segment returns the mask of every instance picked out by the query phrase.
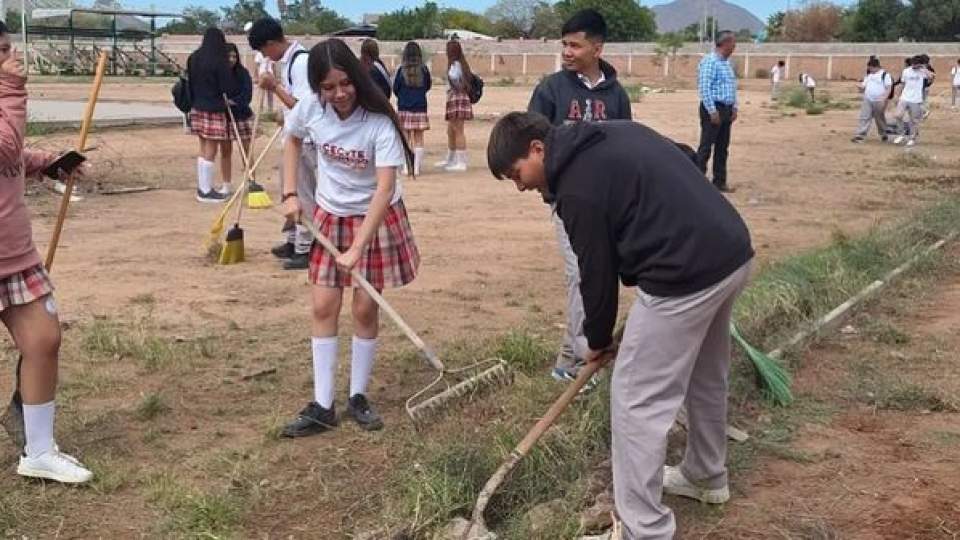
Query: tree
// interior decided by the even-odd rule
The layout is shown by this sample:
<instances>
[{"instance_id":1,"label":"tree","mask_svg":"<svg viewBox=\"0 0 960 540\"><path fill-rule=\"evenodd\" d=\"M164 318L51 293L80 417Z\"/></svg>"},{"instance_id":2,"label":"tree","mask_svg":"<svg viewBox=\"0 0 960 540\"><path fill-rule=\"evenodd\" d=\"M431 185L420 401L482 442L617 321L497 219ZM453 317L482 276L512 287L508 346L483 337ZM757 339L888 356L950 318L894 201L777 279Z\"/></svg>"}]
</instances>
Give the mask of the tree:
<instances>
[{"instance_id":1,"label":"tree","mask_svg":"<svg viewBox=\"0 0 960 540\"><path fill-rule=\"evenodd\" d=\"M668 57L675 59L680 48L684 45L685 39L684 33L681 31L679 32L669 32L659 35L654 50L656 55L655 64L659 66L663 65L664 60Z\"/></svg>"},{"instance_id":2,"label":"tree","mask_svg":"<svg viewBox=\"0 0 960 540\"><path fill-rule=\"evenodd\" d=\"M330 34L349 27L352 23L334 10L322 7L317 0L301 0L289 4L283 13L282 19L286 33L293 34Z\"/></svg>"},{"instance_id":3,"label":"tree","mask_svg":"<svg viewBox=\"0 0 960 540\"><path fill-rule=\"evenodd\" d=\"M493 33L493 26L490 21L484 16L470 11L451 8L447 8L440 11L440 23L444 29L460 29L488 35Z\"/></svg>"},{"instance_id":4,"label":"tree","mask_svg":"<svg viewBox=\"0 0 960 540\"><path fill-rule=\"evenodd\" d=\"M552 4L541 1L535 8L529 33L529 37L540 39L541 38L550 38L554 39L559 38L564 20Z\"/></svg>"},{"instance_id":5,"label":"tree","mask_svg":"<svg viewBox=\"0 0 960 540\"><path fill-rule=\"evenodd\" d=\"M225 29L232 30L241 30L246 23L254 21L269 16L265 8L265 0L238 0L234 6L220 8L223 13L222 20L222 25Z\"/></svg>"},{"instance_id":6,"label":"tree","mask_svg":"<svg viewBox=\"0 0 960 540\"><path fill-rule=\"evenodd\" d=\"M6 10L4 21L10 33L17 33L21 31L21 13L18 9L10 8Z\"/></svg>"},{"instance_id":7,"label":"tree","mask_svg":"<svg viewBox=\"0 0 960 540\"><path fill-rule=\"evenodd\" d=\"M783 21L782 40L790 42L822 42L836 40L841 33L843 10L839 7L828 2L811 2L800 9L787 12Z\"/></svg>"},{"instance_id":8,"label":"tree","mask_svg":"<svg viewBox=\"0 0 960 540\"><path fill-rule=\"evenodd\" d=\"M897 20L900 35L916 40L931 41L952 41L960 38L960 1L954 0L912 0L906 8L898 15Z\"/></svg>"},{"instance_id":9,"label":"tree","mask_svg":"<svg viewBox=\"0 0 960 540\"><path fill-rule=\"evenodd\" d=\"M900 0L859 0L856 5L844 13L841 36L844 41L861 42L880 42L897 40L900 34L897 25L897 20L906 9Z\"/></svg>"},{"instance_id":10,"label":"tree","mask_svg":"<svg viewBox=\"0 0 960 540\"><path fill-rule=\"evenodd\" d=\"M706 25L702 26L702 21L688 25L680 32L682 35L685 41L695 42L700 42L704 39L708 41L710 40L710 32L714 25L714 17L709 15L706 19Z\"/></svg>"},{"instance_id":11,"label":"tree","mask_svg":"<svg viewBox=\"0 0 960 540\"><path fill-rule=\"evenodd\" d=\"M566 20L576 12L582 9L590 8L595 9L603 15L607 22L610 41L650 41L656 36L656 26L654 14L649 8L641 6L634 0L561 0L556 3L556 8L562 19Z\"/></svg>"},{"instance_id":12,"label":"tree","mask_svg":"<svg viewBox=\"0 0 960 540\"><path fill-rule=\"evenodd\" d=\"M529 36L533 25L535 13L542 2L538 0L498 0L486 13L486 17L493 23L494 31L500 36L512 38Z\"/></svg>"},{"instance_id":13,"label":"tree","mask_svg":"<svg viewBox=\"0 0 960 540\"><path fill-rule=\"evenodd\" d=\"M382 40L405 41L417 39L431 39L441 37L443 29L441 23L439 10L435 2L427 2L421 7L410 9L403 8L384 15L378 23L377 34L378 38Z\"/></svg>"},{"instance_id":14,"label":"tree","mask_svg":"<svg viewBox=\"0 0 960 540\"><path fill-rule=\"evenodd\" d=\"M198 6L189 6L184 9L183 14L184 18L172 21L163 27L161 31L171 34L186 34L190 35L201 34L209 27L219 27L221 22L220 16L214 11Z\"/></svg>"},{"instance_id":15,"label":"tree","mask_svg":"<svg viewBox=\"0 0 960 540\"><path fill-rule=\"evenodd\" d=\"M767 40L772 41L778 41L782 40L783 34L783 25L786 13L784 11L777 11L768 17L765 30Z\"/></svg>"}]
</instances>

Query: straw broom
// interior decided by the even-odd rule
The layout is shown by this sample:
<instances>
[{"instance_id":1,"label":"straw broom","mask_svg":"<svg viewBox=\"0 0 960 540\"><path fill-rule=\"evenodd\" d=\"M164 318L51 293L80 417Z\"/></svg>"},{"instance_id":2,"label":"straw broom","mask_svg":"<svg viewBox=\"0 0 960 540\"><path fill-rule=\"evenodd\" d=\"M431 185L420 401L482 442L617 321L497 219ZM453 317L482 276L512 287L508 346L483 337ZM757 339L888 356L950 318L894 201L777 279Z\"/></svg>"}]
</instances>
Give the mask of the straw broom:
<instances>
[{"instance_id":1,"label":"straw broom","mask_svg":"<svg viewBox=\"0 0 960 540\"><path fill-rule=\"evenodd\" d=\"M255 174L252 170L251 176L247 183L247 195L246 202L249 209L267 209L273 207L273 202L261 184L255 181ZM266 95L266 91L261 91L259 99L257 113L254 121L253 134L249 152L252 157L254 144L258 135L259 124L261 119Z\"/></svg>"}]
</instances>

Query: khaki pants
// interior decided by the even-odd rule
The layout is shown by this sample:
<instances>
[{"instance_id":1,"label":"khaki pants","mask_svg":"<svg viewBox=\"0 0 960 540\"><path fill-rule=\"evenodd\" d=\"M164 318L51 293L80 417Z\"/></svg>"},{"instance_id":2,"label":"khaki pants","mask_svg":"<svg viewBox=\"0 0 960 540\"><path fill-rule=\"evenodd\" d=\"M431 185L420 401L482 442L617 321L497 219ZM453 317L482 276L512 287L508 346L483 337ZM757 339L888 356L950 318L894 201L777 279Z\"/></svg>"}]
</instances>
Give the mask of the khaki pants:
<instances>
[{"instance_id":1,"label":"khaki pants","mask_svg":"<svg viewBox=\"0 0 960 540\"><path fill-rule=\"evenodd\" d=\"M563 223L553 207L551 207L552 219L554 223L557 239L563 260L566 285L566 317L565 332L561 350L557 358L555 367L574 373L577 359L582 359L588 347L586 339L583 333L583 325L585 318L583 303L580 291L580 274L577 257L572 248Z\"/></svg>"},{"instance_id":2,"label":"khaki pants","mask_svg":"<svg viewBox=\"0 0 960 540\"><path fill-rule=\"evenodd\" d=\"M301 209L301 220L312 222L316 208L317 172L318 163L316 147L311 143L304 142L302 147L297 176L297 194ZM299 224L286 223L283 228L286 242L294 244L296 254L309 253L313 243L313 236L307 228ZM281 180L280 184L282 191L283 165L282 159L279 172Z\"/></svg>"},{"instance_id":3,"label":"khaki pants","mask_svg":"<svg viewBox=\"0 0 960 540\"><path fill-rule=\"evenodd\" d=\"M886 131L887 127L885 115L886 101L871 101L864 99L861 107L859 119L859 126L855 136L860 137L865 137L869 130L872 121L877 127L878 133L882 138L886 137Z\"/></svg>"},{"instance_id":4,"label":"khaki pants","mask_svg":"<svg viewBox=\"0 0 960 540\"><path fill-rule=\"evenodd\" d=\"M720 282L699 292L681 297L655 297L641 291L629 314L612 375L611 400L613 470L616 510L623 522L625 540L671 539L676 529L672 511L662 504L662 470L665 463L667 436L681 406L686 405L688 416L687 448L680 467L687 479L711 490L727 485L726 456L727 394L730 357L730 320L734 302L748 280L751 266L749 262Z\"/></svg>"}]
</instances>

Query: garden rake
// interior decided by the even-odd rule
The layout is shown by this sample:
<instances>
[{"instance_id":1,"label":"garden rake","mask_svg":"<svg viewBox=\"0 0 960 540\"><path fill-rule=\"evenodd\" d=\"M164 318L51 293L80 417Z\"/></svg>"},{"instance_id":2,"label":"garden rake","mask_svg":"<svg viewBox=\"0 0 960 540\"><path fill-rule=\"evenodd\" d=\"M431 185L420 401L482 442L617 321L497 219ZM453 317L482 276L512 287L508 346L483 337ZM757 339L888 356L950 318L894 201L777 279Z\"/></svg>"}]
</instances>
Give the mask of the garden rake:
<instances>
[{"instance_id":1,"label":"garden rake","mask_svg":"<svg viewBox=\"0 0 960 540\"><path fill-rule=\"evenodd\" d=\"M418 350L428 364L438 372L436 379L405 402L405 409L417 429L445 405L485 388L509 384L511 380L510 373L505 362L501 359L489 359L467 366L449 370L433 350L429 347L390 305L378 290L370 284L356 269L350 271L352 278L379 306L393 321ZM320 232L313 223L301 220L302 224L312 233L316 241L334 257L340 256L340 252L333 243ZM472 371L473 375L452 383L447 377L457 377ZM424 397L442 384L445 388L429 397ZM278 207L273 207L277 212L283 214Z\"/></svg>"}]
</instances>

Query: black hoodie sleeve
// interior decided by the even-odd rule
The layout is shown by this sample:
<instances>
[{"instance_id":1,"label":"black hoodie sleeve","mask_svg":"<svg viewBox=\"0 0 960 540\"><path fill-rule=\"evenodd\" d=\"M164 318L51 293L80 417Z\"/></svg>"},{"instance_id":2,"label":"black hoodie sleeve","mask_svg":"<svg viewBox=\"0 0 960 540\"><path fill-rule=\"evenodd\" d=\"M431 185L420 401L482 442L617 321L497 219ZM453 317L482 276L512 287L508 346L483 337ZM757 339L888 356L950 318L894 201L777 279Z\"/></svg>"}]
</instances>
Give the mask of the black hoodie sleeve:
<instances>
[{"instance_id":1,"label":"black hoodie sleeve","mask_svg":"<svg viewBox=\"0 0 960 540\"><path fill-rule=\"evenodd\" d=\"M632 120L632 109L631 102L629 96L624 88L620 85L618 99L619 103L619 110L623 111L623 116L617 119L628 120Z\"/></svg>"},{"instance_id":2,"label":"black hoodie sleeve","mask_svg":"<svg viewBox=\"0 0 960 540\"><path fill-rule=\"evenodd\" d=\"M536 87L531 97L528 107L528 112L536 112L545 116L554 125L556 110L556 104L552 95L550 94L546 80L539 83Z\"/></svg>"},{"instance_id":3,"label":"black hoodie sleeve","mask_svg":"<svg viewBox=\"0 0 960 540\"><path fill-rule=\"evenodd\" d=\"M585 313L583 329L590 348L594 350L602 350L611 344L618 306L618 263L613 232L609 228L604 212L595 205L575 196L562 196L557 202L557 208L578 261L580 273L580 287Z\"/></svg>"}]
</instances>

